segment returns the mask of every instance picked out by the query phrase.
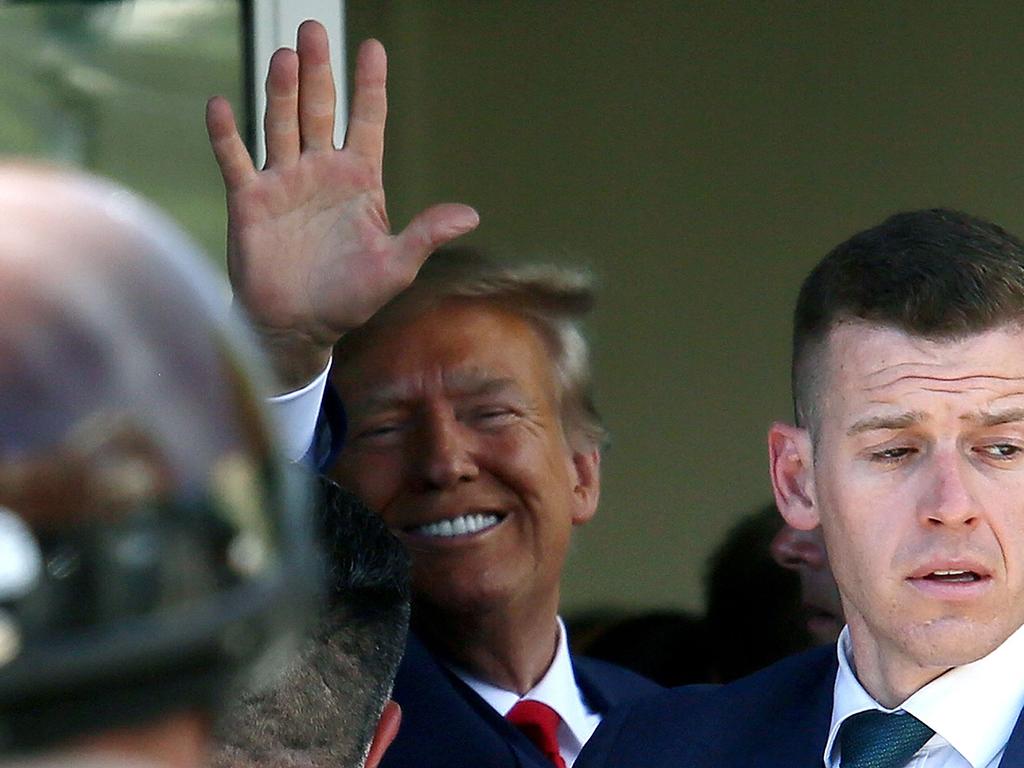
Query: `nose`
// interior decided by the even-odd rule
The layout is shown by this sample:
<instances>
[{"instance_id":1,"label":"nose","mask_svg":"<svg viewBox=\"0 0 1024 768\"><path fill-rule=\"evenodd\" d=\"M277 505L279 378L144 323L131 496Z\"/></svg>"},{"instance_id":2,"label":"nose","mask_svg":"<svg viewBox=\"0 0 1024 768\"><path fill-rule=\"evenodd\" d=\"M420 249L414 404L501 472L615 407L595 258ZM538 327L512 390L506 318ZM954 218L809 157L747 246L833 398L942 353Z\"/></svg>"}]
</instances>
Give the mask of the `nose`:
<instances>
[{"instance_id":1,"label":"nose","mask_svg":"<svg viewBox=\"0 0 1024 768\"><path fill-rule=\"evenodd\" d=\"M770 547L772 557L778 565L791 570L799 570L805 567L818 570L827 566L827 557L819 528L809 531L800 530L785 524L772 540Z\"/></svg>"},{"instance_id":2,"label":"nose","mask_svg":"<svg viewBox=\"0 0 1024 768\"><path fill-rule=\"evenodd\" d=\"M418 458L420 482L424 490L443 490L476 478L479 472L471 447L471 440L464 433L464 428L452 414L431 414L425 420L418 437Z\"/></svg>"},{"instance_id":3,"label":"nose","mask_svg":"<svg viewBox=\"0 0 1024 768\"><path fill-rule=\"evenodd\" d=\"M937 456L933 471L928 478L928 488L921 501L920 512L921 519L928 525L972 526L977 520L978 508L966 476L971 470L958 453L948 455Z\"/></svg>"}]
</instances>

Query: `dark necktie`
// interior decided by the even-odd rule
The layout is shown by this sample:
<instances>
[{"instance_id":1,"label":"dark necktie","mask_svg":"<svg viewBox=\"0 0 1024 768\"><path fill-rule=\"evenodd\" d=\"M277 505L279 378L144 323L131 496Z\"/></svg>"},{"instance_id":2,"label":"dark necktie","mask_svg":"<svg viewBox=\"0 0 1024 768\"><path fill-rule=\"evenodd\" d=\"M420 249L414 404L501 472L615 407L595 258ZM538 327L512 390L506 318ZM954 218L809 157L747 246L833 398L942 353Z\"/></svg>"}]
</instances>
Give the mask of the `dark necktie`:
<instances>
[{"instance_id":1,"label":"dark necktie","mask_svg":"<svg viewBox=\"0 0 1024 768\"><path fill-rule=\"evenodd\" d=\"M841 768L902 768L907 762L935 732L909 713L887 713L876 710L869 710L852 716L843 723L840 730Z\"/></svg>"},{"instance_id":2,"label":"dark necktie","mask_svg":"<svg viewBox=\"0 0 1024 768\"><path fill-rule=\"evenodd\" d=\"M541 702L530 700L521 700L507 713L506 718L510 723L523 732L552 763L557 768L566 768L566 764L559 751L557 736L557 729L562 720L556 711Z\"/></svg>"}]
</instances>

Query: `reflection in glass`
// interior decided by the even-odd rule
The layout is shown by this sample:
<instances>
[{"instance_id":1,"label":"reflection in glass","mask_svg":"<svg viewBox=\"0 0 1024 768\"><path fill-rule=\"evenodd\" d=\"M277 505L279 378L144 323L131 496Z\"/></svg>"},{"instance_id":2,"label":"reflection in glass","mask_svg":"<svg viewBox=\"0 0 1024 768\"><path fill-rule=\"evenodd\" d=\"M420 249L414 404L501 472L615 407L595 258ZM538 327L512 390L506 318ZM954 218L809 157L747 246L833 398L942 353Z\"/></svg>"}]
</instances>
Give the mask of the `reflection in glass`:
<instances>
[{"instance_id":1,"label":"reflection in glass","mask_svg":"<svg viewBox=\"0 0 1024 768\"><path fill-rule=\"evenodd\" d=\"M225 225L221 182L206 141L203 119L205 100L214 93L225 94L242 114L241 18L237 0L127 0L120 2L0 3L0 153L46 157L108 175L139 191L173 214L219 264L222 260Z\"/></svg>"}]
</instances>

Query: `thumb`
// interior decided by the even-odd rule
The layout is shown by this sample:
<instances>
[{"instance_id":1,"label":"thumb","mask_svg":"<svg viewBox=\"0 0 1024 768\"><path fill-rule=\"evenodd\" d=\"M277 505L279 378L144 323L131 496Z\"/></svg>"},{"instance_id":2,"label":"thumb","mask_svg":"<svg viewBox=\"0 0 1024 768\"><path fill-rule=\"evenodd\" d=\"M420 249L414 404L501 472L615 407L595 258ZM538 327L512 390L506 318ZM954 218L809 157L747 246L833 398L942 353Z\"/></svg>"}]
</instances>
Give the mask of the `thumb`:
<instances>
[{"instance_id":1,"label":"thumb","mask_svg":"<svg viewBox=\"0 0 1024 768\"><path fill-rule=\"evenodd\" d=\"M473 208L460 204L441 204L430 207L418 214L398 236L398 252L408 261L407 265L417 269L434 250L448 242L476 228L479 223L479 215Z\"/></svg>"}]
</instances>

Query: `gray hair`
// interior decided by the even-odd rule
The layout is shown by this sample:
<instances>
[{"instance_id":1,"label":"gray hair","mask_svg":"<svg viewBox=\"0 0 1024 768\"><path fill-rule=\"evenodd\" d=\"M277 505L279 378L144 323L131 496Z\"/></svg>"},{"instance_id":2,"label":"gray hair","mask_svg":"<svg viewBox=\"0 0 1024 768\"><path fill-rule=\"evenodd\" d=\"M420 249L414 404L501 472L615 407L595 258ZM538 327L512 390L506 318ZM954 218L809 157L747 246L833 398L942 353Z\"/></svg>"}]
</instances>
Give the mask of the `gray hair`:
<instances>
[{"instance_id":1,"label":"gray hair","mask_svg":"<svg viewBox=\"0 0 1024 768\"><path fill-rule=\"evenodd\" d=\"M430 256L412 284L361 327L343 337L335 349L335 365L340 369L365 343L371 343L375 330L398 323L450 301L478 302L506 310L530 323L542 338L550 354L552 370L558 387L563 428L573 449L590 450L607 445L608 433L594 404L588 344L582 329L582 321L594 304L592 277L587 271L546 264L496 264L469 249L447 249Z\"/></svg>"},{"instance_id":2,"label":"gray hair","mask_svg":"<svg viewBox=\"0 0 1024 768\"><path fill-rule=\"evenodd\" d=\"M231 704L218 727L218 746L210 763L216 768L362 768L381 713L387 700L404 650L410 610L409 559L401 544L390 534L382 520L353 495L324 478L319 478L321 493L315 514L328 590L318 626L307 639L298 656L278 670L278 675L261 689L248 691Z\"/></svg>"}]
</instances>

